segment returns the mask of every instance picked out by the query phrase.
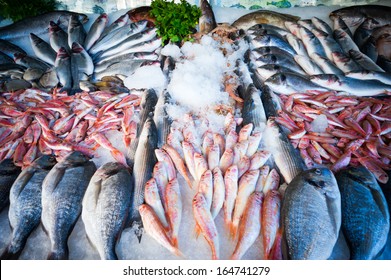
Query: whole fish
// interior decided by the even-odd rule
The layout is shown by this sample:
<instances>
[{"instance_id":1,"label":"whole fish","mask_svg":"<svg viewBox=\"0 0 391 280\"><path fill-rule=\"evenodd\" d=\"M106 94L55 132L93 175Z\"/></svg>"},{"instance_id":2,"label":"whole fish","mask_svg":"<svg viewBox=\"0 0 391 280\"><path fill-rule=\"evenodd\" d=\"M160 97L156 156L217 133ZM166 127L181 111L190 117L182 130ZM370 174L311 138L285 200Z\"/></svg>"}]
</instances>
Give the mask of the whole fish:
<instances>
[{"instance_id":1,"label":"whole fish","mask_svg":"<svg viewBox=\"0 0 391 280\"><path fill-rule=\"evenodd\" d=\"M335 29L333 33L333 35L335 39L341 47L344 52L347 53L351 50L359 51L359 48L353 40L346 32L341 29Z\"/></svg>"},{"instance_id":2,"label":"whole fish","mask_svg":"<svg viewBox=\"0 0 391 280\"><path fill-rule=\"evenodd\" d=\"M259 67L270 64L281 65L282 65L287 68L292 72L293 72L304 75L307 73L303 71L303 70L295 60L292 56L287 56L275 54L267 54L260 56L256 59L255 63L257 67Z\"/></svg>"},{"instance_id":3,"label":"whole fish","mask_svg":"<svg viewBox=\"0 0 391 280\"><path fill-rule=\"evenodd\" d=\"M374 37L373 36L369 36L369 37L364 44L360 47L361 52L365 54L374 61L377 61L378 56L377 43Z\"/></svg>"},{"instance_id":4,"label":"whole fish","mask_svg":"<svg viewBox=\"0 0 391 280\"><path fill-rule=\"evenodd\" d=\"M253 26L257 24L268 24L276 26L285 29L284 21L291 21L295 22L301 18L287 14L280 13L268 10L260 10L245 15L236 20L232 25L237 28L246 30Z\"/></svg>"},{"instance_id":5,"label":"whole fish","mask_svg":"<svg viewBox=\"0 0 391 280\"><path fill-rule=\"evenodd\" d=\"M384 72L385 71L374 62L374 61L364 54L362 52L354 50L351 50L347 53L349 53L350 57L364 69L370 71Z\"/></svg>"},{"instance_id":6,"label":"whole fish","mask_svg":"<svg viewBox=\"0 0 391 280\"><path fill-rule=\"evenodd\" d=\"M377 80L385 84L391 85L391 76L389 73L383 72L370 71L366 70L362 70L362 71L349 72L345 74L346 76L347 77L364 80Z\"/></svg>"},{"instance_id":7,"label":"whole fish","mask_svg":"<svg viewBox=\"0 0 391 280\"><path fill-rule=\"evenodd\" d=\"M328 58L320 56L320 55L316 53L312 53L311 56L311 57L314 61L322 70L325 74L333 74L340 75L344 74L344 72L334 65Z\"/></svg>"},{"instance_id":8,"label":"whole fish","mask_svg":"<svg viewBox=\"0 0 391 280\"><path fill-rule=\"evenodd\" d=\"M261 224L261 231L263 243L263 259L270 259L271 251L277 235L277 233L280 227L280 216L281 194L276 190L271 190L265 195L262 207Z\"/></svg>"},{"instance_id":9,"label":"whole fish","mask_svg":"<svg viewBox=\"0 0 391 280\"><path fill-rule=\"evenodd\" d=\"M358 6L347 7L336 10L330 13L329 17L332 19L336 18L340 18L344 20L348 26L352 27L360 25L366 18L372 18L376 19L379 23L386 24L391 22L391 7L387 6L375 5L356 5Z\"/></svg>"},{"instance_id":10,"label":"whole fish","mask_svg":"<svg viewBox=\"0 0 391 280\"><path fill-rule=\"evenodd\" d=\"M113 22L108 26L104 29L98 40L99 41L107 35L128 24L129 22L129 16L126 12L123 16L122 14L118 19Z\"/></svg>"},{"instance_id":11,"label":"whole fish","mask_svg":"<svg viewBox=\"0 0 391 280\"><path fill-rule=\"evenodd\" d=\"M172 123L172 119L168 116L167 110L167 106L171 103L171 96L169 92L167 91L163 91L165 92L161 93L156 104L155 110L154 113L154 121L156 125L158 133L158 147L160 148L165 144L167 143L167 136L168 136L170 132L170 128Z\"/></svg>"},{"instance_id":12,"label":"whole fish","mask_svg":"<svg viewBox=\"0 0 391 280\"><path fill-rule=\"evenodd\" d=\"M319 30L313 29L312 31L315 36L316 36L323 47L324 50L327 58L331 61L333 61L333 58L332 53L335 52L343 52L342 48L341 47L335 40L332 35L329 34Z\"/></svg>"},{"instance_id":13,"label":"whole fish","mask_svg":"<svg viewBox=\"0 0 391 280\"><path fill-rule=\"evenodd\" d=\"M306 56L298 55L296 55L295 54L294 59L301 68L309 75L323 74L324 73L321 68L308 57Z\"/></svg>"},{"instance_id":14,"label":"whole fish","mask_svg":"<svg viewBox=\"0 0 391 280\"><path fill-rule=\"evenodd\" d=\"M345 73L348 72L363 70L361 66L357 63L350 57L341 52L332 52L333 60L336 66Z\"/></svg>"},{"instance_id":15,"label":"whole fish","mask_svg":"<svg viewBox=\"0 0 391 280\"><path fill-rule=\"evenodd\" d=\"M101 35L107 24L109 19L107 14L103 13L97 18L91 26L90 29L86 35L84 42L84 48L88 51L92 46L99 38Z\"/></svg>"},{"instance_id":16,"label":"whole fish","mask_svg":"<svg viewBox=\"0 0 391 280\"><path fill-rule=\"evenodd\" d=\"M253 192L248 199L244 213L242 218L240 222L238 233L238 241L230 259L241 259L248 249L252 246L259 235L261 230L261 218L263 198L264 198L263 193L259 192Z\"/></svg>"},{"instance_id":17,"label":"whole fish","mask_svg":"<svg viewBox=\"0 0 391 280\"><path fill-rule=\"evenodd\" d=\"M202 15L199 19L199 31L204 34L208 33L217 27L217 26L214 14L211 6L207 0L201 0L200 3L200 7Z\"/></svg>"},{"instance_id":18,"label":"whole fish","mask_svg":"<svg viewBox=\"0 0 391 280\"><path fill-rule=\"evenodd\" d=\"M167 217L170 225L171 233L171 237L172 243L174 247L178 247L178 240L179 230L182 218L182 205L181 190L180 192L181 187L179 184L177 179L175 178L167 184L165 192L166 204L165 209L166 207Z\"/></svg>"},{"instance_id":19,"label":"whole fish","mask_svg":"<svg viewBox=\"0 0 391 280\"><path fill-rule=\"evenodd\" d=\"M83 199L82 219L85 226L86 233L89 239L93 244L99 253L101 259L118 259L117 255L115 251L115 247L120 238L122 231L124 227L130 205L130 199L133 187L130 173L123 165L117 162L108 162L100 167L91 178Z\"/></svg>"},{"instance_id":20,"label":"whole fish","mask_svg":"<svg viewBox=\"0 0 391 280\"><path fill-rule=\"evenodd\" d=\"M106 76L109 76L122 75L127 77L131 75L139 68L143 66L152 65L154 65L160 63L156 61L140 60L131 60L133 61L125 62L125 63L121 61L122 62L115 63L111 65L101 72L95 72L93 73L93 77L92 79L96 81L101 79Z\"/></svg>"},{"instance_id":21,"label":"whole fish","mask_svg":"<svg viewBox=\"0 0 391 280\"><path fill-rule=\"evenodd\" d=\"M84 14L66 11L54 11L32 17L26 18L9 25L0 28L0 38L7 40L15 40L20 38L27 37L31 32L38 36L48 34L48 22L52 21L62 28L67 28L72 15L76 15L79 19L82 24L88 21L88 17Z\"/></svg>"},{"instance_id":22,"label":"whole fish","mask_svg":"<svg viewBox=\"0 0 391 280\"><path fill-rule=\"evenodd\" d=\"M336 176L341 194L342 222L342 230L345 236L351 252L351 258L356 260L361 259L374 259L380 255L385 245L390 227L390 216L387 203L383 193L379 186L375 177L363 166L355 168L352 167L338 172Z\"/></svg>"},{"instance_id":23,"label":"whole fish","mask_svg":"<svg viewBox=\"0 0 391 280\"><path fill-rule=\"evenodd\" d=\"M315 75L310 77L311 81L323 87L334 90L347 92L353 95L360 96L372 96L377 95L384 94L391 91L391 86L375 80L361 80L343 76L345 75L324 74L319 75Z\"/></svg>"},{"instance_id":24,"label":"whole fish","mask_svg":"<svg viewBox=\"0 0 391 280\"><path fill-rule=\"evenodd\" d=\"M54 65L57 53L53 49L50 45L39 37L32 33L30 35L30 40L32 48L36 56L40 59L52 65Z\"/></svg>"},{"instance_id":25,"label":"whole fish","mask_svg":"<svg viewBox=\"0 0 391 280\"><path fill-rule=\"evenodd\" d=\"M39 59L32 56L29 56L25 54L19 53L15 53L14 56L15 63L25 66L27 68L35 68L40 69L44 71L48 70L50 67L50 65L43 61Z\"/></svg>"},{"instance_id":26,"label":"whole fish","mask_svg":"<svg viewBox=\"0 0 391 280\"><path fill-rule=\"evenodd\" d=\"M52 21L48 24L50 25L49 29L50 37L50 44L52 48L53 48L55 52L58 52L61 47L64 47L67 51L71 48L68 44L68 35L62 28Z\"/></svg>"},{"instance_id":27,"label":"whole fish","mask_svg":"<svg viewBox=\"0 0 391 280\"><path fill-rule=\"evenodd\" d=\"M73 43L75 42L81 45L84 45L84 43L86 36L86 32L82 24L79 19L76 15L71 15L67 31L68 33L68 44L69 48L72 48Z\"/></svg>"},{"instance_id":28,"label":"whole fish","mask_svg":"<svg viewBox=\"0 0 391 280\"><path fill-rule=\"evenodd\" d=\"M273 47L271 46L277 47L291 54L291 55L295 55L296 51L283 39L279 36L274 35L270 34L266 34L264 35L260 35L255 37L251 42L251 43L255 48L264 47Z\"/></svg>"},{"instance_id":29,"label":"whole fish","mask_svg":"<svg viewBox=\"0 0 391 280\"><path fill-rule=\"evenodd\" d=\"M258 130L262 128L266 122L266 117L260 95L261 95L261 91L256 88L253 84L249 84L245 92L244 104L242 109L243 125L248 125L246 124L252 123L254 127L254 130Z\"/></svg>"},{"instance_id":30,"label":"whole fish","mask_svg":"<svg viewBox=\"0 0 391 280\"><path fill-rule=\"evenodd\" d=\"M152 118L153 117L148 117L143 125L135 154L133 170L134 192L132 196L132 200L130 212L130 223L132 227L134 225L142 227L140 214L138 210L140 206L144 203L144 188L146 183L152 176L153 169L156 162L157 161L154 152L157 147L157 135L156 126ZM136 234L140 242L142 234L136 229Z\"/></svg>"},{"instance_id":31,"label":"whole fish","mask_svg":"<svg viewBox=\"0 0 391 280\"><path fill-rule=\"evenodd\" d=\"M372 18L368 18L364 20L364 21L356 30L354 33L353 39L354 41L360 49L364 44L370 36L371 36L375 29L380 26L379 22Z\"/></svg>"},{"instance_id":32,"label":"whole fish","mask_svg":"<svg viewBox=\"0 0 391 280\"><path fill-rule=\"evenodd\" d=\"M275 74L280 73L296 73L290 69L285 67L281 65L272 64L268 64L256 68L256 70L255 74L258 75L260 80L264 81L266 80Z\"/></svg>"},{"instance_id":33,"label":"whole fish","mask_svg":"<svg viewBox=\"0 0 391 280\"><path fill-rule=\"evenodd\" d=\"M50 253L47 259L68 259L68 248L67 244L68 238L72 231L82 210L82 200L91 178L96 170L96 165L83 154L77 151L69 154L60 162L55 165L47 175L44 180L42 186L42 223L50 239L51 245Z\"/></svg>"},{"instance_id":34,"label":"whole fish","mask_svg":"<svg viewBox=\"0 0 391 280\"><path fill-rule=\"evenodd\" d=\"M271 54L288 57L294 58L293 57L290 53L283 50L277 47L271 46L273 47L270 47L266 46L268 47L264 47L256 48L251 50L251 53L256 59L263 55L270 54Z\"/></svg>"},{"instance_id":35,"label":"whole fish","mask_svg":"<svg viewBox=\"0 0 391 280\"><path fill-rule=\"evenodd\" d=\"M223 206L225 198L225 188L224 179L222 173L222 171L217 167L213 169L213 193L211 209L211 214L213 218L216 218Z\"/></svg>"},{"instance_id":36,"label":"whole fish","mask_svg":"<svg viewBox=\"0 0 391 280\"><path fill-rule=\"evenodd\" d=\"M226 227L231 231L232 227L232 217L237 196L238 188L238 167L235 165L230 166L225 173L224 178L225 189L224 212L224 219Z\"/></svg>"},{"instance_id":37,"label":"whole fish","mask_svg":"<svg viewBox=\"0 0 391 280\"><path fill-rule=\"evenodd\" d=\"M71 55L72 65L72 70L76 68L75 74L77 74L77 77L73 76L73 84L77 80L81 81L82 80L87 80L90 75L92 75L92 74L94 70L94 66L93 62L91 58L87 52L79 43L75 42L72 45L72 51Z\"/></svg>"},{"instance_id":38,"label":"whole fish","mask_svg":"<svg viewBox=\"0 0 391 280\"><path fill-rule=\"evenodd\" d=\"M208 243L211 249L212 253L212 259L219 259L219 249L220 245L219 242L219 238L216 226L213 218L210 212L210 208L208 208L205 198L202 194L198 192L193 199L192 205L194 218L196 222L197 230L202 233L204 237Z\"/></svg>"},{"instance_id":39,"label":"whole fish","mask_svg":"<svg viewBox=\"0 0 391 280\"><path fill-rule=\"evenodd\" d=\"M159 218L164 228L168 231L169 229L169 225L167 220L166 217L164 209L168 207L164 206L163 207L163 203L167 203L165 194L167 186L164 186L164 193L161 194L164 196L164 199L161 199L161 195L155 179L151 178L145 185L145 191L144 198L145 196L145 201L154 211ZM160 190L163 191L163 189Z\"/></svg>"},{"instance_id":40,"label":"whole fish","mask_svg":"<svg viewBox=\"0 0 391 280\"><path fill-rule=\"evenodd\" d=\"M325 259L329 258L337 241L341 224L341 197L338 188L337 182L332 172L326 168L316 168L310 170L304 171L290 182L285 192L281 212L281 218L283 229L283 240L282 245L284 258L297 260L314 259Z\"/></svg>"},{"instance_id":41,"label":"whole fish","mask_svg":"<svg viewBox=\"0 0 391 280\"><path fill-rule=\"evenodd\" d=\"M331 35L333 32L332 28L325 22L317 17L313 17L312 16L311 21L315 26L318 29Z\"/></svg>"},{"instance_id":42,"label":"whole fish","mask_svg":"<svg viewBox=\"0 0 391 280\"><path fill-rule=\"evenodd\" d=\"M301 38L306 49L308 54L315 52L319 54L319 55L326 56L326 54L323 46L318 38L311 31L304 27L300 27L300 32Z\"/></svg>"},{"instance_id":43,"label":"whole fish","mask_svg":"<svg viewBox=\"0 0 391 280\"><path fill-rule=\"evenodd\" d=\"M312 30L312 29L316 28L314 24L312 23L311 19L307 19L305 20L301 20L297 21L297 25L298 24L303 27L307 28L308 30Z\"/></svg>"},{"instance_id":44,"label":"whole fish","mask_svg":"<svg viewBox=\"0 0 391 280\"><path fill-rule=\"evenodd\" d=\"M42 206L41 202L42 182L51 169L56 163L55 157L45 155L35 160L30 166L29 166L22 171L12 186L10 194L10 200L9 219L12 230L12 238L10 243L0 258L1 259L18 259L24 248L29 236L35 228L39 225L41 218Z\"/></svg>"},{"instance_id":45,"label":"whole fish","mask_svg":"<svg viewBox=\"0 0 391 280\"><path fill-rule=\"evenodd\" d=\"M350 29L343 19L340 17L336 17L332 18L329 18L332 20L333 24L333 28L336 29L341 29L345 31L349 36L353 37L352 31Z\"/></svg>"},{"instance_id":46,"label":"whole fish","mask_svg":"<svg viewBox=\"0 0 391 280\"><path fill-rule=\"evenodd\" d=\"M213 196L213 175L211 170L206 170L202 175L199 182L198 187L198 192L202 194L204 196L208 209L211 209L212 202Z\"/></svg>"},{"instance_id":47,"label":"whole fish","mask_svg":"<svg viewBox=\"0 0 391 280\"><path fill-rule=\"evenodd\" d=\"M13 163L12 159L5 159L0 162L0 211L1 211L8 205L9 201L9 196L11 187L14 182L20 173L21 172L21 168L17 166Z\"/></svg>"},{"instance_id":48,"label":"whole fish","mask_svg":"<svg viewBox=\"0 0 391 280\"><path fill-rule=\"evenodd\" d=\"M101 72L106 69L113 64L120 62L125 62L123 63L129 62L132 60L158 60L158 57L159 58L157 54L153 52L141 52L137 53L130 53L118 56L116 56L110 59L97 62L94 63L94 70L97 72Z\"/></svg>"},{"instance_id":49,"label":"whole fish","mask_svg":"<svg viewBox=\"0 0 391 280\"><path fill-rule=\"evenodd\" d=\"M71 62L71 58L67 52L65 48L61 47L57 55L54 66L57 73L58 79L61 84L63 87L61 91L63 91L70 92L72 85Z\"/></svg>"}]
</instances>

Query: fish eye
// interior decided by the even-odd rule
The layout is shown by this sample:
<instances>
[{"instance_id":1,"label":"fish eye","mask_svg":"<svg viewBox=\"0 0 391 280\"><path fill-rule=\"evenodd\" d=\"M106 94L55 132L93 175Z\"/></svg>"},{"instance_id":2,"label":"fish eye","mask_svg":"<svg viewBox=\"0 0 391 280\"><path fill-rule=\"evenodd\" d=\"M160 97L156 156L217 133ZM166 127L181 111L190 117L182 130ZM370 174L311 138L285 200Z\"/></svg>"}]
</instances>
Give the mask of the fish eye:
<instances>
[{"instance_id":1,"label":"fish eye","mask_svg":"<svg viewBox=\"0 0 391 280\"><path fill-rule=\"evenodd\" d=\"M318 169L315 169L315 173L316 175L320 175L321 173L322 172ZM325 183L322 181L320 181L324 183L323 184Z\"/></svg>"},{"instance_id":2,"label":"fish eye","mask_svg":"<svg viewBox=\"0 0 391 280\"><path fill-rule=\"evenodd\" d=\"M286 76L282 74L281 76L280 74L280 80L283 82L285 82L287 78L286 77Z\"/></svg>"},{"instance_id":3,"label":"fish eye","mask_svg":"<svg viewBox=\"0 0 391 280\"><path fill-rule=\"evenodd\" d=\"M325 182L322 180L318 182L318 184L322 189L325 185Z\"/></svg>"}]
</instances>

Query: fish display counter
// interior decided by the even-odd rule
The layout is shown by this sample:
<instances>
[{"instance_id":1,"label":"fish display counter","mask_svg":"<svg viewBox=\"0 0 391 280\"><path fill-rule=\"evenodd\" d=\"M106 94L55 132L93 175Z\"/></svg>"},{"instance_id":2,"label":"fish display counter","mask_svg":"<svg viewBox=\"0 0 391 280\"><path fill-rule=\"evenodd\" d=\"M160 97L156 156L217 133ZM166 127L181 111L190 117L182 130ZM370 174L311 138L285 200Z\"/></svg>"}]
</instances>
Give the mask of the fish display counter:
<instances>
[{"instance_id":1,"label":"fish display counter","mask_svg":"<svg viewBox=\"0 0 391 280\"><path fill-rule=\"evenodd\" d=\"M192 5L184 1L170 2L155 0L150 6L130 7L122 0L124 10L86 14L81 11L55 11L0 27L0 259L221 259L370 260L391 258L390 236L391 102L391 59L390 46L391 4L387 1L378 1L375 5L291 7L294 1L275 1L265 5L285 8L263 9L243 9L218 7L229 1L218 1L211 5L205 0Z\"/></svg>"}]
</instances>

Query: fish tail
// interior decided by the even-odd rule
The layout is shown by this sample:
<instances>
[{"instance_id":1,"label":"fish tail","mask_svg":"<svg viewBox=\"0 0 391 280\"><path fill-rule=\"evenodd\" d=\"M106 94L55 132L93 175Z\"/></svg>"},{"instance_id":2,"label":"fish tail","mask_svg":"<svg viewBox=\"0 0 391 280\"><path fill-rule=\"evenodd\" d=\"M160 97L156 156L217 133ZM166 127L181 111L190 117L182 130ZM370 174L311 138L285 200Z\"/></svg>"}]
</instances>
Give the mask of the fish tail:
<instances>
[{"instance_id":1,"label":"fish tail","mask_svg":"<svg viewBox=\"0 0 391 280\"><path fill-rule=\"evenodd\" d=\"M283 259L282 254L281 244L282 234L282 229L280 228L277 232L274 243L271 250L269 255L267 257L268 260L281 260Z\"/></svg>"},{"instance_id":2,"label":"fish tail","mask_svg":"<svg viewBox=\"0 0 391 280\"><path fill-rule=\"evenodd\" d=\"M19 259L20 253L21 255L22 250L18 250L16 251L12 250L12 248L10 244L1 255L0 258L0 260L15 260Z\"/></svg>"}]
</instances>

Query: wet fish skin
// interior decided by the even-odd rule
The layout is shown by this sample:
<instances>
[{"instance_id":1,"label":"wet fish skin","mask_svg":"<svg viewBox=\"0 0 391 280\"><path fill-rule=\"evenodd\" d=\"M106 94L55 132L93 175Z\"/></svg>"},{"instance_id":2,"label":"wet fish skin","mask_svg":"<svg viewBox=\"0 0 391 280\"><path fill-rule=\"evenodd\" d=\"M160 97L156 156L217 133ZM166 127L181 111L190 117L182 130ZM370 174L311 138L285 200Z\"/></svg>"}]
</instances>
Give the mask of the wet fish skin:
<instances>
[{"instance_id":1,"label":"wet fish skin","mask_svg":"<svg viewBox=\"0 0 391 280\"><path fill-rule=\"evenodd\" d=\"M0 64L5 64L14 63L14 60L12 58L1 51L0 52Z\"/></svg>"},{"instance_id":2,"label":"wet fish skin","mask_svg":"<svg viewBox=\"0 0 391 280\"><path fill-rule=\"evenodd\" d=\"M348 72L357 71L362 70L362 67L348 56L344 53L340 52L332 52L333 60L336 66L345 73Z\"/></svg>"},{"instance_id":3,"label":"wet fish skin","mask_svg":"<svg viewBox=\"0 0 391 280\"><path fill-rule=\"evenodd\" d=\"M24 248L28 238L31 233L40 223L42 210L41 199L42 183L44 179L56 162L55 157L46 155L37 159L28 167L21 172L13 184L10 193L10 200L9 219L12 230L12 237L11 241L2 255L0 259L18 259Z\"/></svg>"},{"instance_id":4,"label":"wet fish skin","mask_svg":"<svg viewBox=\"0 0 391 280\"><path fill-rule=\"evenodd\" d=\"M373 36L369 36L369 37L366 41L361 47L361 52L365 54L374 61L377 61L378 57L378 51L376 45L376 41L374 37Z\"/></svg>"},{"instance_id":5,"label":"wet fish skin","mask_svg":"<svg viewBox=\"0 0 391 280\"><path fill-rule=\"evenodd\" d=\"M326 56L326 54L323 46L320 41L315 35L315 34L308 29L304 27L301 27L300 30L301 37L304 45L305 45L308 54L315 52L323 56Z\"/></svg>"},{"instance_id":6,"label":"wet fish skin","mask_svg":"<svg viewBox=\"0 0 391 280\"><path fill-rule=\"evenodd\" d=\"M351 259L374 259L380 255L386 243L390 225L390 216L388 206L384 195L372 173L368 171L365 167L360 167L354 168L352 167L347 169L339 171L336 176L341 194L342 218L342 230L345 236L351 251Z\"/></svg>"},{"instance_id":7,"label":"wet fish skin","mask_svg":"<svg viewBox=\"0 0 391 280\"><path fill-rule=\"evenodd\" d=\"M350 57L364 69L367 70L372 71L383 72L385 71L374 62L374 61L364 54L362 52L354 50L351 50L347 53L349 53Z\"/></svg>"},{"instance_id":8,"label":"wet fish skin","mask_svg":"<svg viewBox=\"0 0 391 280\"><path fill-rule=\"evenodd\" d=\"M326 55L322 57L327 57L330 61L334 61L333 60L332 52L343 52L342 48L341 47L336 41L333 37L333 36L329 34L319 30L314 29L310 31L316 36L323 47Z\"/></svg>"},{"instance_id":9,"label":"wet fish skin","mask_svg":"<svg viewBox=\"0 0 391 280\"><path fill-rule=\"evenodd\" d=\"M52 20L49 24L50 40L50 44L52 48L53 48L55 52L58 52L61 47L64 47L68 52L70 48L68 44L68 34L60 27L55 23Z\"/></svg>"},{"instance_id":10,"label":"wet fish skin","mask_svg":"<svg viewBox=\"0 0 391 280\"><path fill-rule=\"evenodd\" d=\"M94 69L93 61L85 49L79 44L79 43L75 42L72 44L71 61L72 83L73 84L72 93L80 92L80 81L87 80L89 76L93 73Z\"/></svg>"},{"instance_id":11,"label":"wet fish skin","mask_svg":"<svg viewBox=\"0 0 391 280\"><path fill-rule=\"evenodd\" d=\"M68 255L67 241L80 214L82 209L82 200L89 183L90 179L96 171L96 166L90 159L80 152L72 152L61 161L54 166L44 179L42 186L42 223L51 241L51 251L47 259L66 259Z\"/></svg>"},{"instance_id":12,"label":"wet fish skin","mask_svg":"<svg viewBox=\"0 0 391 280\"><path fill-rule=\"evenodd\" d=\"M357 5L355 6L342 8L334 11L329 14L330 19L340 18L344 20L348 26L354 27L359 25L367 18L374 18L381 23L388 24L391 20L391 9L389 6L375 5Z\"/></svg>"},{"instance_id":13,"label":"wet fish skin","mask_svg":"<svg viewBox=\"0 0 391 280\"><path fill-rule=\"evenodd\" d=\"M166 107L171 103L171 96L169 92L168 91L164 91L159 97L157 102L156 105L154 113L154 121L156 125L158 133L158 147L160 148L165 144L167 144L167 136L168 136L170 132L170 128L172 123L172 119L168 116Z\"/></svg>"},{"instance_id":14,"label":"wet fish skin","mask_svg":"<svg viewBox=\"0 0 391 280\"><path fill-rule=\"evenodd\" d=\"M50 45L39 37L32 33L30 33L30 39L31 45L36 56L42 60L52 65L54 65L57 53L53 49Z\"/></svg>"},{"instance_id":15,"label":"wet fish skin","mask_svg":"<svg viewBox=\"0 0 391 280\"><path fill-rule=\"evenodd\" d=\"M251 27L247 30L247 33L250 34L256 33L263 30L266 31L266 34L278 34L282 36L285 36L290 33L289 32L285 27L283 28L273 25L264 23L265 24L257 24Z\"/></svg>"},{"instance_id":16,"label":"wet fish skin","mask_svg":"<svg viewBox=\"0 0 391 280\"><path fill-rule=\"evenodd\" d=\"M1 211L8 205L9 201L9 196L12 185L20 173L21 172L21 168L17 166L13 163L12 159L5 159L0 162L0 211Z\"/></svg>"},{"instance_id":17,"label":"wet fish skin","mask_svg":"<svg viewBox=\"0 0 391 280\"><path fill-rule=\"evenodd\" d=\"M304 75L307 73L303 71L303 70L295 60L294 57L289 56L289 57L283 55L275 54L266 54L261 56L256 59L255 64L259 67L269 64L282 65L287 68L292 72L293 72Z\"/></svg>"},{"instance_id":18,"label":"wet fish skin","mask_svg":"<svg viewBox=\"0 0 391 280\"><path fill-rule=\"evenodd\" d=\"M148 65L156 65L160 63L158 61L138 60L131 60L133 61L125 62L121 62L115 63L111 65L107 68L101 72L94 72L92 78L93 81L97 81L102 79L102 78L106 76L110 76L123 75L127 77L131 75L140 67Z\"/></svg>"},{"instance_id":19,"label":"wet fish skin","mask_svg":"<svg viewBox=\"0 0 391 280\"><path fill-rule=\"evenodd\" d=\"M333 28L336 29L341 29L345 31L350 37L353 37L353 35L350 29L344 20L340 17L335 17L330 19L333 21Z\"/></svg>"},{"instance_id":20,"label":"wet fish skin","mask_svg":"<svg viewBox=\"0 0 391 280\"><path fill-rule=\"evenodd\" d=\"M340 29L335 29L333 32L334 39L337 41L342 48L345 53L347 53L351 50L359 51L359 49L355 42L353 40L344 30Z\"/></svg>"},{"instance_id":21,"label":"wet fish skin","mask_svg":"<svg viewBox=\"0 0 391 280\"><path fill-rule=\"evenodd\" d=\"M129 22L129 15L125 13L126 14L122 15L116 20L111 24L104 29L98 41L103 38L108 34L128 24Z\"/></svg>"},{"instance_id":22,"label":"wet fish skin","mask_svg":"<svg viewBox=\"0 0 391 280\"><path fill-rule=\"evenodd\" d=\"M88 51L97 40L98 40L107 24L109 19L107 14L103 13L97 18L91 26L90 29L87 33L84 42L84 48Z\"/></svg>"},{"instance_id":23,"label":"wet fish skin","mask_svg":"<svg viewBox=\"0 0 391 280\"><path fill-rule=\"evenodd\" d=\"M101 258L107 260L118 259L115 248L124 227L130 205L130 199L133 187L130 173L123 165L117 162L108 162L100 167L91 178L83 199L82 219L85 226L87 236L98 251Z\"/></svg>"},{"instance_id":24,"label":"wet fish skin","mask_svg":"<svg viewBox=\"0 0 391 280\"><path fill-rule=\"evenodd\" d=\"M17 54L14 54L14 59L16 63L24 66L27 68L35 68L40 69L44 71L50 69L50 65L43 61L35 57L19 53L15 53Z\"/></svg>"},{"instance_id":25,"label":"wet fish skin","mask_svg":"<svg viewBox=\"0 0 391 280\"><path fill-rule=\"evenodd\" d=\"M345 74L347 77L356 78L354 79L373 80L377 80L385 84L391 85L391 75L385 72L379 72L373 71L363 70L361 71L349 72Z\"/></svg>"},{"instance_id":26,"label":"wet fish skin","mask_svg":"<svg viewBox=\"0 0 391 280\"><path fill-rule=\"evenodd\" d=\"M317 17L312 17L311 20L312 22L315 26L318 29L329 34L332 34L333 31L331 27L325 22Z\"/></svg>"},{"instance_id":27,"label":"wet fish skin","mask_svg":"<svg viewBox=\"0 0 391 280\"><path fill-rule=\"evenodd\" d=\"M279 36L274 35L270 34L266 34L264 35L260 35L255 37L251 42L252 45L257 48L261 47L265 47L270 46L268 47L274 46L279 48L295 56L296 52L284 39L283 39Z\"/></svg>"},{"instance_id":28,"label":"wet fish skin","mask_svg":"<svg viewBox=\"0 0 391 280\"><path fill-rule=\"evenodd\" d=\"M306 56L296 55L294 58L294 59L297 63L308 75L322 74L324 73L321 68L308 57Z\"/></svg>"},{"instance_id":29,"label":"wet fish skin","mask_svg":"<svg viewBox=\"0 0 391 280\"><path fill-rule=\"evenodd\" d=\"M176 178L169 182L167 186L165 191L167 215L168 220L170 225L171 233L171 237L172 243L174 247L178 247L178 240L179 230L182 218L182 209L181 190L180 192L181 187Z\"/></svg>"},{"instance_id":30,"label":"wet fish skin","mask_svg":"<svg viewBox=\"0 0 391 280\"><path fill-rule=\"evenodd\" d=\"M285 29L284 22L289 21L296 21L300 19L299 17L267 10L260 10L245 15L236 20L232 25L237 28L246 30L253 26L257 24L270 24Z\"/></svg>"},{"instance_id":31,"label":"wet fish skin","mask_svg":"<svg viewBox=\"0 0 391 280\"><path fill-rule=\"evenodd\" d=\"M285 192L281 211L283 231L283 239L282 246L284 259L293 259L297 260L310 259L327 259L331 254L338 237L341 224L341 198L336 179L330 170L326 168L316 168L302 172L290 182Z\"/></svg>"},{"instance_id":32,"label":"wet fish skin","mask_svg":"<svg viewBox=\"0 0 391 280\"><path fill-rule=\"evenodd\" d=\"M340 75L344 74L344 72L334 65L328 58L320 56L320 55L316 53L312 53L311 56L311 57L315 62L322 70L325 74L335 74Z\"/></svg>"},{"instance_id":33,"label":"wet fish skin","mask_svg":"<svg viewBox=\"0 0 391 280\"><path fill-rule=\"evenodd\" d=\"M84 42L87 34L82 24L79 19L76 15L71 15L67 31L68 33L68 44L69 48L72 48L72 44L75 42L81 45L84 45Z\"/></svg>"},{"instance_id":34,"label":"wet fish skin","mask_svg":"<svg viewBox=\"0 0 391 280\"><path fill-rule=\"evenodd\" d=\"M213 11L213 10L211 6L207 0L201 0L200 3L200 7L202 14L200 18L199 19L199 31L202 33L208 33L217 27L217 25Z\"/></svg>"},{"instance_id":35,"label":"wet fish skin","mask_svg":"<svg viewBox=\"0 0 391 280\"><path fill-rule=\"evenodd\" d=\"M249 84L245 92L244 103L242 113L243 121L243 125L246 125L250 123L254 124L254 130L258 130L263 128L263 126L266 122L266 117L262 102L260 97L261 91L256 88L253 84Z\"/></svg>"},{"instance_id":36,"label":"wet fish skin","mask_svg":"<svg viewBox=\"0 0 391 280\"><path fill-rule=\"evenodd\" d=\"M372 33L376 27L379 27L379 22L375 21L377 20L372 18L368 18L364 20L364 21L356 30L354 33L353 38L354 41L360 49L367 40L372 34Z\"/></svg>"}]
</instances>

